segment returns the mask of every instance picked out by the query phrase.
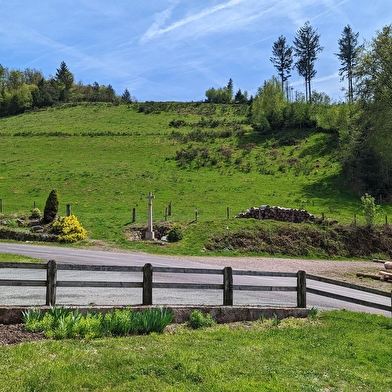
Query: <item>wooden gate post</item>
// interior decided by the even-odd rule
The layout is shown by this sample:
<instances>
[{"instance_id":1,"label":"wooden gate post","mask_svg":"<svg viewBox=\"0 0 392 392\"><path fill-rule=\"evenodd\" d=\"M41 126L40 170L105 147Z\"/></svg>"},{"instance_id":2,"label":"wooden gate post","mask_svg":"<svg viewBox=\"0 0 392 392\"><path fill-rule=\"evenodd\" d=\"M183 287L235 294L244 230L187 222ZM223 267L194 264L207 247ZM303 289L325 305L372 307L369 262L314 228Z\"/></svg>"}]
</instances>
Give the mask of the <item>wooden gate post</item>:
<instances>
[{"instance_id":1,"label":"wooden gate post","mask_svg":"<svg viewBox=\"0 0 392 392\"><path fill-rule=\"evenodd\" d=\"M152 264L148 263L144 265L143 270L143 296L142 303L147 306L152 304L152 293L153 273L153 269Z\"/></svg>"},{"instance_id":2,"label":"wooden gate post","mask_svg":"<svg viewBox=\"0 0 392 392\"><path fill-rule=\"evenodd\" d=\"M56 297L57 275L57 265L54 259L47 262L47 272L46 301L46 305L49 306L54 306L56 303Z\"/></svg>"},{"instance_id":3,"label":"wooden gate post","mask_svg":"<svg viewBox=\"0 0 392 392\"><path fill-rule=\"evenodd\" d=\"M306 308L306 272L304 271L298 271L297 274L297 307L300 308Z\"/></svg>"},{"instance_id":4,"label":"wooden gate post","mask_svg":"<svg viewBox=\"0 0 392 392\"><path fill-rule=\"evenodd\" d=\"M232 268L230 267L225 267L223 270L223 284L224 288L223 299L223 306L233 306L233 277Z\"/></svg>"}]
</instances>

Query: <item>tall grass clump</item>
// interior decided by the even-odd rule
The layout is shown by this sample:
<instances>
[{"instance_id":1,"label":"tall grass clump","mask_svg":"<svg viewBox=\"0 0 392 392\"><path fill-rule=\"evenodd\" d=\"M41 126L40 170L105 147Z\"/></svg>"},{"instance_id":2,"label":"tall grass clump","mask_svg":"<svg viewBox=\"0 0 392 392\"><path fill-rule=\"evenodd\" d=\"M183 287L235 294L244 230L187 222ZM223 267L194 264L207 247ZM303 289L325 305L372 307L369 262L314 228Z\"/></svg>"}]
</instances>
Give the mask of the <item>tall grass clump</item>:
<instances>
[{"instance_id":1,"label":"tall grass clump","mask_svg":"<svg viewBox=\"0 0 392 392\"><path fill-rule=\"evenodd\" d=\"M161 308L151 309L147 309L137 312L130 309L118 309L104 314L96 312L89 313L85 316L78 310L72 310L64 308L51 307L45 314L38 309L29 309L23 313L23 319L26 330L33 332L43 331L47 338L54 339L62 339L79 338L90 339L103 337L120 336L124 336L138 334L148 334L154 332L159 333L163 332L164 328L173 321L173 313L169 310Z\"/></svg>"}]
</instances>

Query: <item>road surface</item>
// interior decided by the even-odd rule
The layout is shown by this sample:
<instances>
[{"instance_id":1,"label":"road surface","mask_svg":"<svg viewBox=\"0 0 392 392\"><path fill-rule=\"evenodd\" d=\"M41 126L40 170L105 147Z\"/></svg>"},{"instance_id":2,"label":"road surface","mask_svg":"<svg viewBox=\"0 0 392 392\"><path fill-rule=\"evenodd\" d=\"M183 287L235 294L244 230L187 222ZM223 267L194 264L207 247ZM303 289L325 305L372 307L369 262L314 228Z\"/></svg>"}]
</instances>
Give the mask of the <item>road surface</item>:
<instances>
[{"instance_id":1,"label":"road surface","mask_svg":"<svg viewBox=\"0 0 392 392\"><path fill-rule=\"evenodd\" d=\"M180 258L135 252L117 251L102 251L51 246L9 243L0 242L0 253L19 254L47 261L54 260L59 263L66 263L96 265L142 266L150 262L153 267L222 268L214 264L214 258L211 258L211 265L199 263L193 258ZM57 305L133 305L140 304L142 300L141 288L126 289L96 288L57 288ZM222 291L218 290L153 289L153 303L157 305L221 305L223 300ZM273 307L282 306L296 306L296 292L272 292L234 291L234 305L248 305ZM45 288L39 287L0 287L0 305L43 305L45 301ZM125 273L73 271L59 271L58 280L140 281L143 279L140 273ZM307 294L307 308L314 307L321 310L342 309L367 312L391 316L391 312L379 310L311 294ZM391 299L368 293L362 293L346 288L308 280L307 286L386 305L391 307ZM154 273L154 281L197 283L222 283L222 275L164 274L158 275ZM296 278L256 277L234 276L234 285L296 286ZM46 280L46 270L0 269L0 279L29 279Z\"/></svg>"}]
</instances>

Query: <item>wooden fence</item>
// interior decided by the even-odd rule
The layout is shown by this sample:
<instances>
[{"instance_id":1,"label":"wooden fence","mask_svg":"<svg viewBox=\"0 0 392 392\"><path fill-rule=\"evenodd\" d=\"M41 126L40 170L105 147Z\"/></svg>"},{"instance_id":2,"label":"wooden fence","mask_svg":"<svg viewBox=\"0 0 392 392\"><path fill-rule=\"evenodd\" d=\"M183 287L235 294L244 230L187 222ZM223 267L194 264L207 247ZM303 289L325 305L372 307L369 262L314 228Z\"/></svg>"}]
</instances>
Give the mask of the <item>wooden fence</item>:
<instances>
[{"instance_id":1,"label":"wooden fence","mask_svg":"<svg viewBox=\"0 0 392 392\"><path fill-rule=\"evenodd\" d=\"M385 292L313 275L307 275L305 271L300 271L296 273L235 270L228 266L222 269L184 268L154 267L148 263L142 267L136 266L81 265L58 263L51 259L47 264L29 263L0 263L0 268L19 269L39 269L46 270L46 280L30 280L0 279L0 286L27 286L46 287L46 305L56 305L56 290L61 287L74 288L138 288L142 290L142 305L153 305L153 289L182 289L205 290L221 290L223 294L223 306L233 306L234 291L240 290L245 291L268 291L297 292L297 308L306 308L306 294L310 293L386 311L392 311L392 302L390 306L341 295L323 290L307 287L307 280L313 280L387 297L392 297L392 291L391 295ZM118 272L137 273L142 274L142 280L138 282L94 281L80 281L58 280L58 271L67 271L75 271ZM222 275L222 283L186 283L164 282L154 282L152 273L188 274L217 275ZM265 277L277 277L296 278L296 285L290 286L234 285L233 280L233 275L242 276Z\"/></svg>"}]
</instances>

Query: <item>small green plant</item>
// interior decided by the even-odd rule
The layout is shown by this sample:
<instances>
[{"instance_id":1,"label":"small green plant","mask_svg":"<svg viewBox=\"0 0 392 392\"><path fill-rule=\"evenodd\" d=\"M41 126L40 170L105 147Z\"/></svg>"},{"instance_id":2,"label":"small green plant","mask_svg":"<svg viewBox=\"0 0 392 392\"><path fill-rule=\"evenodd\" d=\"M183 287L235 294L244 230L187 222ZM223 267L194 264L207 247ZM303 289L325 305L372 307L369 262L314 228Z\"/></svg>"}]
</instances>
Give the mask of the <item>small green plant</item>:
<instances>
[{"instance_id":1,"label":"small green plant","mask_svg":"<svg viewBox=\"0 0 392 392\"><path fill-rule=\"evenodd\" d=\"M7 219L6 222L6 226L10 228L14 228L18 227L18 223L16 219Z\"/></svg>"},{"instance_id":2,"label":"small green plant","mask_svg":"<svg viewBox=\"0 0 392 392\"><path fill-rule=\"evenodd\" d=\"M375 202L374 197L373 197L369 194L365 193L365 195L361 197L361 199L365 221L367 226L373 226L375 222L376 216L380 206L375 204Z\"/></svg>"},{"instance_id":3,"label":"small green plant","mask_svg":"<svg viewBox=\"0 0 392 392\"><path fill-rule=\"evenodd\" d=\"M205 327L209 327L213 325L214 321L211 315L208 312L205 316L201 311L197 310L195 310L191 312L189 319L189 324L193 329L197 329Z\"/></svg>"},{"instance_id":4,"label":"small green plant","mask_svg":"<svg viewBox=\"0 0 392 392\"><path fill-rule=\"evenodd\" d=\"M277 327L280 323L281 321L278 316L274 313L273 316L273 326Z\"/></svg>"},{"instance_id":5,"label":"small green plant","mask_svg":"<svg viewBox=\"0 0 392 392\"><path fill-rule=\"evenodd\" d=\"M40 219L41 217L41 212L38 208L34 208L31 212L30 218L33 219Z\"/></svg>"},{"instance_id":6,"label":"small green plant","mask_svg":"<svg viewBox=\"0 0 392 392\"><path fill-rule=\"evenodd\" d=\"M76 242L85 239L87 234L86 230L82 226L74 215L64 217L60 217L58 221L54 222L52 227L55 233L59 235L58 238L59 241L69 243Z\"/></svg>"},{"instance_id":7,"label":"small green plant","mask_svg":"<svg viewBox=\"0 0 392 392\"><path fill-rule=\"evenodd\" d=\"M318 314L318 309L314 307L313 307L309 310L308 317L311 319L316 319Z\"/></svg>"},{"instance_id":8,"label":"small green plant","mask_svg":"<svg viewBox=\"0 0 392 392\"><path fill-rule=\"evenodd\" d=\"M183 232L182 228L179 224L175 223L169 231L167 237L168 241L171 242L176 242L180 241L183 237Z\"/></svg>"}]
</instances>

